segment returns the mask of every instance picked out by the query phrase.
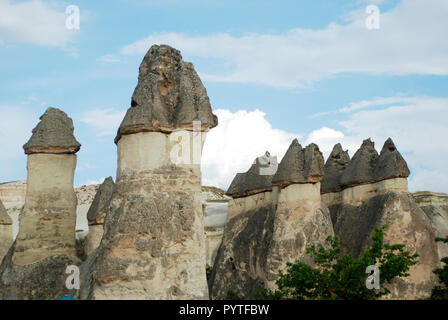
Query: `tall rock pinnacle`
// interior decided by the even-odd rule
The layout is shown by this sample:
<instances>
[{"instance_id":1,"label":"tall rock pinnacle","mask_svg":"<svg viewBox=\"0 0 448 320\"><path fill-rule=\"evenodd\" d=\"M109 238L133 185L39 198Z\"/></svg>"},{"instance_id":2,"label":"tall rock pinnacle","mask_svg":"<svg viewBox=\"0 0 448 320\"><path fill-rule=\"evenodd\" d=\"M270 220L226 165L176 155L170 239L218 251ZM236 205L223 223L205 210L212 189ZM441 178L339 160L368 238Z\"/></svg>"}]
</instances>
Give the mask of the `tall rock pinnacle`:
<instances>
[{"instance_id":1,"label":"tall rock pinnacle","mask_svg":"<svg viewBox=\"0 0 448 320\"><path fill-rule=\"evenodd\" d=\"M410 172L406 162L400 154L391 138L388 138L385 142L380 154L377 164L374 170L374 178L375 182L381 181L386 179L397 178L406 178L409 176Z\"/></svg>"},{"instance_id":2,"label":"tall rock pinnacle","mask_svg":"<svg viewBox=\"0 0 448 320\"><path fill-rule=\"evenodd\" d=\"M340 179L345 169L348 165L350 161L350 158L348 154L348 151L344 151L340 143L339 143L334 146L332 151L329 157L326 162L325 167L325 175L322 181L321 186L321 192L324 193L334 192L338 192L342 190L340 183Z\"/></svg>"},{"instance_id":3,"label":"tall rock pinnacle","mask_svg":"<svg viewBox=\"0 0 448 320\"><path fill-rule=\"evenodd\" d=\"M191 63L183 61L180 51L166 45L153 45L147 53L140 66L137 86L133 94L131 105L119 128L115 141L117 143L123 135L141 132L149 132L156 131L169 133L177 129L183 129L192 130L192 121L201 121L201 131L207 131L217 125L217 117L212 114L210 102L205 88Z\"/></svg>"},{"instance_id":4,"label":"tall rock pinnacle","mask_svg":"<svg viewBox=\"0 0 448 320\"><path fill-rule=\"evenodd\" d=\"M56 108L48 108L44 114L40 117L40 121L36 127L32 131L32 136L28 142L23 146L26 154L40 153L63 154L75 153L80 150L81 145L75 138L73 134L74 130L72 119L68 117L66 113Z\"/></svg>"},{"instance_id":5,"label":"tall rock pinnacle","mask_svg":"<svg viewBox=\"0 0 448 320\"><path fill-rule=\"evenodd\" d=\"M324 175L324 162L322 154L319 150L318 146L312 143L304 149L302 148L297 139L294 139L279 165L277 172L272 180L274 185L279 185L283 187L293 183L311 183L320 182Z\"/></svg>"},{"instance_id":6,"label":"tall rock pinnacle","mask_svg":"<svg viewBox=\"0 0 448 320\"><path fill-rule=\"evenodd\" d=\"M76 153L80 147L73 134L74 129L72 120L61 109L49 108L41 118L39 124L34 128L32 137L24 146L25 152L28 156L27 167L28 171L25 203L20 214L19 231L15 241L5 257L0 267L0 299L56 299L66 294L74 295L75 289L66 287L65 282L67 277L66 270L68 266L78 266L80 262L76 255L76 242L75 235L77 199L73 187L74 175L77 159Z\"/></svg>"},{"instance_id":7,"label":"tall rock pinnacle","mask_svg":"<svg viewBox=\"0 0 448 320\"><path fill-rule=\"evenodd\" d=\"M378 154L374 146L374 141L373 143L370 138L365 140L364 140L361 146L354 155L341 177L341 183L342 187L350 187L374 182L374 169L377 163L378 159Z\"/></svg>"}]
</instances>

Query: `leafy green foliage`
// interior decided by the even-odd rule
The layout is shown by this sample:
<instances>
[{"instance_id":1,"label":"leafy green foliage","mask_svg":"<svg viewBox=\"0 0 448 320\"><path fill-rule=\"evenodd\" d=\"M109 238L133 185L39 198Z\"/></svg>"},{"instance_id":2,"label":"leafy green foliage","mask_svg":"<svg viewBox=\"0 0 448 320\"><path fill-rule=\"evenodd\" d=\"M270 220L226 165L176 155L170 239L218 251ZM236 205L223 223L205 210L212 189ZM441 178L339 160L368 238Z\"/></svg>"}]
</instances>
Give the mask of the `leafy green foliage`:
<instances>
[{"instance_id":1,"label":"leafy green foliage","mask_svg":"<svg viewBox=\"0 0 448 320\"><path fill-rule=\"evenodd\" d=\"M404 244L387 245L383 242L385 226L381 228L375 228L371 246L365 250L361 257L355 258L350 254L344 253L344 245L335 237L327 237L327 247L311 245L307 250L315 262L316 268L301 262L288 263L285 272L280 271L277 283L278 289L274 291L263 289L258 293L257 298L280 299L296 299L300 300L307 299L376 299L390 292L382 285L389 283L396 277L406 277L411 266L417 263L417 254L412 255L404 249ZM367 289L366 284L367 277L366 268L371 265L379 266L380 273L380 290Z\"/></svg>"},{"instance_id":2,"label":"leafy green foliage","mask_svg":"<svg viewBox=\"0 0 448 320\"><path fill-rule=\"evenodd\" d=\"M442 268L438 268L433 271L439 278L440 281L442 285L437 286L433 288L430 299L437 300L448 300L448 257L445 257L440 260L445 264ZM441 242L448 243L448 236L444 237L446 238L436 238L436 242Z\"/></svg>"}]
</instances>

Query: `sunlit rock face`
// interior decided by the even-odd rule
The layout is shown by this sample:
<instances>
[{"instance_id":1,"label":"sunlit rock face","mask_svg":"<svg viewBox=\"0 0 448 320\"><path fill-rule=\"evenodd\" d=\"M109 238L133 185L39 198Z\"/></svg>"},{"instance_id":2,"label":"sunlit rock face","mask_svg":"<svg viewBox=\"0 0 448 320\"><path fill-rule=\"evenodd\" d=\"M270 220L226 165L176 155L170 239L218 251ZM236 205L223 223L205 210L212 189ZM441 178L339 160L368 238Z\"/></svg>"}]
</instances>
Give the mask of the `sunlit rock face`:
<instances>
[{"instance_id":1,"label":"sunlit rock face","mask_svg":"<svg viewBox=\"0 0 448 320\"><path fill-rule=\"evenodd\" d=\"M385 235L385 241L390 244L403 243L408 251L419 254L419 263L411 268L409 277L397 279L390 287L391 293L385 299L417 299L429 296L431 289L434 285L436 280L432 271L438 265L439 255L438 248L434 240L436 233L429 217L417 204L408 190L407 178L410 172L405 161L390 138L385 142L380 154L374 149L374 144L370 139L364 140L360 148L349 162L347 156L342 153L340 146L335 146L327 162L329 177L323 179L328 182L325 188L321 188L323 202L327 205L330 211L335 233L342 241L348 244L348 251L356 257L360 255L368 246L375 227L386 226Z\"/></svg>"},{"instance_id":2,"label":"sunlit rock face","mask_svg":"<svg viewBox=\"0 0 448 320\"><path fill-rule=\"evenodd\" d=\"M285 268L287 262L299 260L311 263L305 251L308 244L321 243L329 236L334 234L328 209L321 203L320 182L324 174L323 158L317 146L312 144L303 149L295 139L279 165L276 173L272 175L257 176L256 161L246 173L238 174L227 191L233 198L229 203L228 217L223 240L216 259L213 272L209 282L212 299L225 298L231 292L243 297L253 297L260 287L274 288L279 271Z\"/></svg>"},{"instance_id":3,"label":"sunlit rock face","mask_svg":"<svg viewBox=\"0 0 448 320\"><path fill-rule=\"evenodd\" d=\"M92 252L82 267L82 282L81 299L207 299L209 295L206 280L206 266L204 222L202 207L200 159L206 131L217 125L217 120L212 112L206 92L192 65L183 61L180 52L168 46L152 46L141 64L138 84L133 96L131 105L118 131L116 140L118 151L118 165L116 181L109 209L104 220L104 234L98 248Z\"/></svg>"},{"instance_id":4,"label":"sunlit rock face","mask_svg":"<svg viewBox=\"0 0 448 320\"><path fill-rule=\"evenodd\" d=\"M81 264L76 256L75 233L77 201L73 186L73 181L76 164L76 153L81 147L72 134L74 130L72 121L63 111L50 107L41 118L30 139L24 146L25 152L28 156L28 174L25 203L20 214L19 231L16 240L6 256L0 268L0 298L7 299L55 299L66 293L72 293L65 285L67 266ZM42 272L42 276L37 276L38 272Z\"/></svg>"}]
</instances>

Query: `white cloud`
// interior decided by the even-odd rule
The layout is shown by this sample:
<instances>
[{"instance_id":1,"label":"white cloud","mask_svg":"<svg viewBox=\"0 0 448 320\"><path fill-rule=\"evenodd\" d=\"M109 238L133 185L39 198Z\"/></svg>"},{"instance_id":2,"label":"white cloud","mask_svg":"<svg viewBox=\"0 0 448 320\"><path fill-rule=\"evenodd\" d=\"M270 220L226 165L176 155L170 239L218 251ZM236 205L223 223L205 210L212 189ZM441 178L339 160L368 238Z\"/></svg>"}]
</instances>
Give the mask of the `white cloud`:
<instances>
[{"instance_id":1,"label":"white cloud","mask_svg":"<svg viewBox=\"0 0 448 320\"><path fill-rule=\"evenodd\" d=\"M106 109L97 109L88 111L82 115L81 121L89 125L96 132L98 136L115 135L121 122L125 115L126 110L116 110L112 108L108 108Z\"/></svg>"},{"instance_id":2,"label":"white cloud","mask_svg":"<svg viewBox=\"0 0 448 320\"><path fill-rule=\"evenodd\" d=\"M300 134L287 132L273 128L265 118L265 114L258 110L251 111L241 110L234 113L227 110L219 109L213 111L218 117L219 121L219 125L208 133L203 150L202 165L203 185L209 185L221 187L226 190L237 172L246 172L249 168L255 158L264 154L267 150L280 161L293 139L303 137Z\"/></svg>"},{"instance_id":3,"label":"white cloud","mask_svg":"<svg viewBox=\"0 0 448 320\"><path fill-rule=\"evenodd\" d=\"M308 136L308 140L312 140L328 152L328 148L339 141L353 155L364 139L371 137L376 143L376 149L380 151L385 140L390 136L394 141L410 167L412 175L409 180L410 191L425 190L448 192L448 176L446 172L446 160L448 156L448 143L446 139L448 132L447 120L448 116L448 98L414 97L389 97L385 98L376 98L370 101L361 101L350 104L353 108L347 114L348 118L340 123L344 129L340 131L330 129L325 127L315 131ZM364 109L367 105L371 109ZM354 106L361 106L364 108L358 108ZM379 101L385 102L381 105Z\"/></svg>"},{"instance_id":4,"label":"white cloud","mask_svg":"<svg viewBox=\"0 0 448 320\"><path fill-rule=\"evenodd\" d=\"M336 143L341 143L344 149L348 149L351 156L357 151L363 140L370 137L376 144L376 150L380 151L384 142L388 137L392 138L411 169L409 184L410 191L427 190L438 192L448 192L448 175L446 169L446 159L448 159L448 124L448 98L416 97L381 97L370 100L351 103L352 111L344 113L348 117L340 123L342 130L338 130L324 126L305 135L290 133L272 128L262 111L238 111L234 113L226 110L216 110L220 124L208 134L203 153L202 165L204 185L216 185L226 190L237 172L246 172L253 160L268 150L280 161L293 139L298 138L300 143L305 146L312 142L318 144L326 159Z\"/></svg>"},{"instance_id":5,"label":"white cloud","mask_svg":"<svg viewBox=\"0 0 448 320\"><path fill-rule=\"evenodd\" d=\"M350 13L350 22L346 25L332 23L326 29L314 30L297 28L282 34L246 34L238 37L223 33L196 36L180 33L168 33L152 34L145 38L123 47L121 53L126 55L145 54L151 45L165 43L180 49L185 56L190 57L208 59L230 67L213 74L201 74L204 80L223 82L258 83L274 86L295 87L302 87L316 81L343 73L391 74L396 75L421 74L448 75L448 42L444 41L445 32L448 28L448 2L436 0L404 0L394 8L381 14L381 28L377 30L368 30L365 26L366 13L362 9Z\"/></svg>"},{"instance_id":6,"label":"white cloud","mask_svg":"<svg viewBox=\"0 0 448 320\"><path fill-rule=\"evenodd\" d=\"M0 43L28 43L32 44L59 47L65 47L73 38L78 32L66 29L65 20L66 22L65 6L57 5L53 2L50 3L39 0L22 1L0 0L0 11L1 15L0 24Z\"/></svg>"}]
</instances>

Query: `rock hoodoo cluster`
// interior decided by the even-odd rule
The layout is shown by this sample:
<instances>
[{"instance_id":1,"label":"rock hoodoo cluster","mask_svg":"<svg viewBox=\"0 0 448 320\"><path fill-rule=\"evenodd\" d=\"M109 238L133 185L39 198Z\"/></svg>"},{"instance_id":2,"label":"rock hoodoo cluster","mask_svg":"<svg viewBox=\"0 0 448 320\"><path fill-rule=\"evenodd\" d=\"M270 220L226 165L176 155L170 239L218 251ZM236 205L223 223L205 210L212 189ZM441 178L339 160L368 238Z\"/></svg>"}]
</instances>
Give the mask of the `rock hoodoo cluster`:
<instances>
[{"instance_id":1,"label":"rock hoodoo cluster","mask_svg":"<svg viewBox=\"0 0 448 320\"><path fill-rule=\"evenodd\" d=\"M75 233L77 200L74 192L73 181L77 158L75 154L79 149L80 145L72 134L74 130L72 121L61 109L49 108L41 118L30 139L24 146L25 153L28 154L28 179L25 203L20 215L20 224L18 236L0 266L0 299L55 299L66 294L74 294L65 285L67 266L81 264L76 256Z\"/></svg>"},{"instance_id":2,"label":"rock hoodoo cluster","mask_svg":"<svg viewBox=\"0 0 448 320\"><path fill-rule=\"evenodd\" d=\"M407 178L410 173L406 162L398 151L390 137L385 143L379 155L375 149L374 144L370 139L364 140L360 148L350 161L347 153L342 150L340 144L336 144L326 163L326 174L321 191L323 202L329 207L335 233L343 242L347 243L349 252L358 257L370 242L371 235L375 227L386 226L385 235L385 241L392 243L403 243L410 252L419 254L419 263L410 270L410 277L397 279L391 288L390 298L413 299L427 297L435 282L435 278L431 271L437 267L439 258L436 245L434 241L435 235L430 218L417 204L409 193L407 186Z\"/></svg>"},{"instance_id":3,"label":"rock hoodoo cluster","mask_svg":"<svg viewBox=\"0 0 448 320\"><path fill-rule=\"evenodd\" d=\"M140 67L139 80L133 95L131 105L119 129L115 141L118 147L118 165L116 182L108 210L104 220L104 234L98 248L91 254L81 269L83 286L81 292L82 299L209 299L206 277L205 237L201 197L201 181L200 158L206 131L217 125L217 118L213 115L207 94L192 64L183 61L180 52L168 46L153 46L146 55Z\"/></svg>"},{"instance_id":4,"label":"rock hoodoo cluster","mask_svg":"<svg viewBox=\"0 0 448 320\"><path fill-rule=\"evenodd\" d=\"M334 234L328 209L321 205L320 182L324 175L324 160L318 148L314 143L303 149L296 139L294 140L279 165L276 173L272 175L257 176L257 162L247 172L237 174L227 193L234 198L230 201L226 226L222 243L215 261L214 268L209 284L212 298L225 298L230 291L245 297L252 297L261 286L273 288L279 271L285 267L287 262L299 260L311 262L305 251L308 244L321 243L329 236Z\"/></svg>"},{"instance_id":5,"label":"rock hoodoo cluster","mask_svg":"<svg viewBox=\"0 0 448 320\"><path fill-rule=\"evenodd\" d=\"M116 179L108 178L100 185L84 186L75 193L73 179L80 145L74 136L73 122L62 110L48 108L23 148L28 156L28 180L0 185L0 299L55 299L67 295L83 299L222 299L232 294L251 299L260 287L274 288L279 272L290 262L314 263L305 251L312 244L324 244L328 236L336 235L347 244L347 251L357 258L368 245L375 227L386 226L385 241L390 244L403 243L408 251L419 254L419 263L411 268L409 277L397 279L390 287L389 299L415 299L428 297L437 279L431 271L440 266L440 259L448 254L448 245L435 243L434 238L448 235L448 195L428 192L408 193L407 180L410 170L390 137L385 143L379 155L370 139L365 140L352 159L339 143L335 145L326 162L317 145L312 143L304 148L294 139L280 162L268 152L254 161L246 173L237 173L226 193L218 188L202 186L200 165L206 133L218 124L205 89L192 64L184 61L179 51L166 45L153 45L140 64L138 81L130 106L118 130L115 140L118 156ZM83 220L87 216L89 228L85 248L75 237L77 213ZM67 266L80 269L80 288L67 285ZM20 210L19 230L15 241L13 229ZM206 265L214 266L207 284Z\"/></svg>"}]
</instances>

